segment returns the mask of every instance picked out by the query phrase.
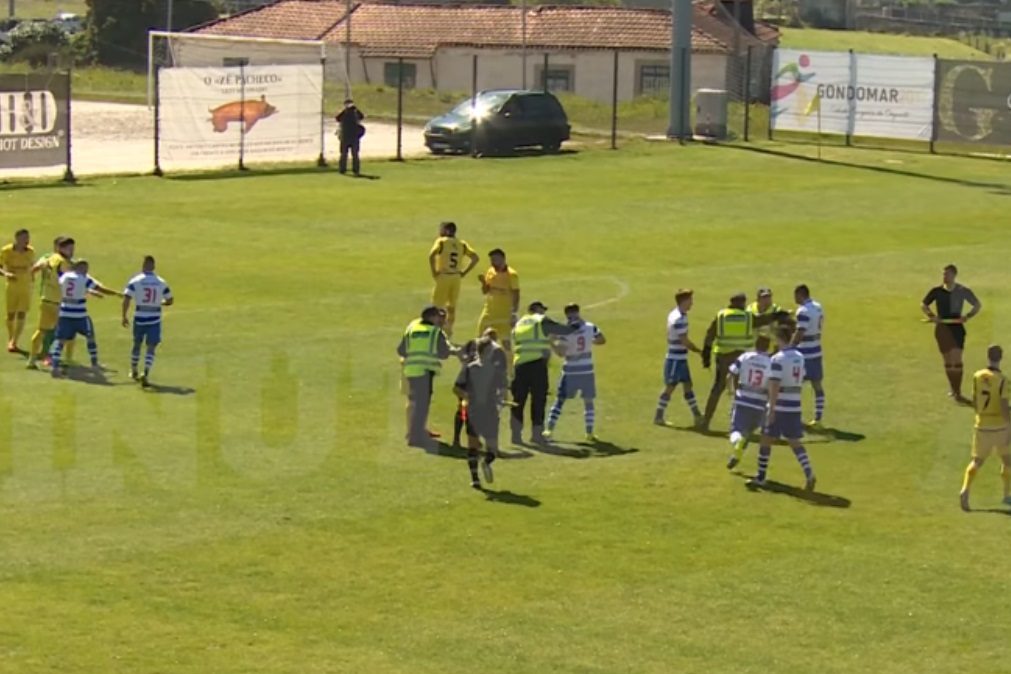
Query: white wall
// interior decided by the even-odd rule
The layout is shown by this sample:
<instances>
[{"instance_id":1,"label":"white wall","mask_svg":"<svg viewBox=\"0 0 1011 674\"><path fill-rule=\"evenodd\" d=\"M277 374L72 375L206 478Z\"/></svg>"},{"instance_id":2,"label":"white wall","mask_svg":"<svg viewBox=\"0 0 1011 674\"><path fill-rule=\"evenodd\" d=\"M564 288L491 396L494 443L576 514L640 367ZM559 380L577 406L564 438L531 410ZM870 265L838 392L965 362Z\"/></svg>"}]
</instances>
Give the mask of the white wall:
<instances>
[{"instance_id":1,"label":"white wall","mask_svg":"<svg viewBox=\"0 0 1011 674\"><path fill-rule=\"evenodd\" d=\"M518 49L443 48L431 59L405 59L405 63L415 64L418 87L457 92L470 92L472 87L473 55L478 54L477 89L518 88L522 86L522 55ZM571 81L575 95L605 103L610 102L612 94L613 52L605 50L569 51L549 52L549 68L571 68ZM624 101L639 95L639 67L644 64L669 64L668 54L660 52L620 52L618 99ZM726 56L721 54L692 54L692 91L702 88L725 88ZM354 47L351 54L351 79L353 83L383 84L384 63L396 63L396 58L362 57ZM545 53L531 50L526 57L527 87L538 87ZM337 58L338 45L329 46L328 76L343 78L343 49Z\"/></svg>"}]
</instances>

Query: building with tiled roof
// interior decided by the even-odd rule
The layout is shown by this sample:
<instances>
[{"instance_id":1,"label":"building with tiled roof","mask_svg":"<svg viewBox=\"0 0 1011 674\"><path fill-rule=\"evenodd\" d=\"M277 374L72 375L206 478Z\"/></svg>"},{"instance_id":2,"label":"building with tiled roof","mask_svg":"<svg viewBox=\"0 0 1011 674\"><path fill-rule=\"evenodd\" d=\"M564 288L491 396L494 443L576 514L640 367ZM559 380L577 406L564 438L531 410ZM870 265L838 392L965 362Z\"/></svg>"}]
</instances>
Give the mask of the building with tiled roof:
<instances>
[{"instance_id":1,"label":"building with tiled roof","mask_svg":"<svg viewBox=\"0 0 1011 674\"><path fill-rule=\"evenodd\" d=\"M667 93L672 14L666 10L643 8L552 6L521 7L505 5L389 4L363 1L352 5L349 16L345 0L279 0L196 28L199 33L221 35L325 41L331 63L350 55L347 71L352 82L396 84L401 58L406 86L468 92L472 87L474 55L478 56L477 81L479 89L544 86L607 102L612 97L613 53L619 52L619 98L623 100L642 94ZM764 25L759 37L738 29L708 5L698 4L694 9L692 36L692 88L726 87L727 56L734 48L763 47L779 38L775 30ZM329 72L343 72L343 66Z\"/></svg>"}]
</instances>

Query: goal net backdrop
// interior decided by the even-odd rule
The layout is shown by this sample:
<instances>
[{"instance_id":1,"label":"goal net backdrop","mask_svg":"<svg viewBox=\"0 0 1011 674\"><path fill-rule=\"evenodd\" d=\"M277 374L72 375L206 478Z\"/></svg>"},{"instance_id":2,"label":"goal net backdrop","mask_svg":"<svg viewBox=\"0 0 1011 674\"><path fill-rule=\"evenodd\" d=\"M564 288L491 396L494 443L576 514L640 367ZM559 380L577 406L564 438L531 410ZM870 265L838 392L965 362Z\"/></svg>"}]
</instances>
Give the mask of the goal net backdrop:
<instances>
[{"instance_id":1,"label":"goal net backdrop","mask_svg":"<svg viewBox=\"0 0 1011 674\"><path fill-rule=\"evenodd\" d=\"M324 49L322 42L257 39L171 33L152 33L150 51L157 123L156 138L160 168L193 168L254 161L284 162L314 159L323 155L325 138L322 125Z\"/></svg>"}]
</instances>

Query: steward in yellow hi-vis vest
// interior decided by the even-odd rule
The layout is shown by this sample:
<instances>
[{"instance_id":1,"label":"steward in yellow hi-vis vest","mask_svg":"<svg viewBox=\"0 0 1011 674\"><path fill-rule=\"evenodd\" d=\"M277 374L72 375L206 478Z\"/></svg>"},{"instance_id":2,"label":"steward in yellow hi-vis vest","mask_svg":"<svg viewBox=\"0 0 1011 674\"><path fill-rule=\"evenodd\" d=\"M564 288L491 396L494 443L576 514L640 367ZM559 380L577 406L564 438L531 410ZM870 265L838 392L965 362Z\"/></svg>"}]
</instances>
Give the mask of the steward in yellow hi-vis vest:
<instances>
[{"instance_id":1,"label":"steward in yellow hi-vis vest","mask_svg":"<svg viewBox=\"0 0 1011 674\"><path fill-rule=\"evenodd\" d=\"M771 324L783 316L783 312L775 312L759 316L755 316L746 309L747 299L744 292L739 292L730 297L729 306L719 311L710 325L706 335L702 354L704 367L709 368L711 363L711 357L715 355L716 365L713 384L707 401L702 428L707 429L716 411L720 397L725 388L730 366L745 352L754 348L757 327Z\"/></svg>"},{"instance_id":2,"label":"steward in yellow hi-vis vest","mask_svg":"<svg viewBox=\"0 0 1011 674\"><path fill-rule=\"evenodd\" d=\"M408 401L407 410L408 422L407 441L410 446L429 448L431 441L427 429L427 423L433 389L433 379L441 369L441 361L458 352L449 343L442 329L445 314L434 305L424 308L420 318L409 323L397 348L407 386Z\"/></svg>"},{"instance_id":3,"label":"steward in yellow hi-vis vest","mask_svg":"<svg viewBox=\"0 0 1011 674\"><path fill-rule=\"evenodd\" d=\"M512 444L521 446L525 407L528 396L531 403L531 443L538 444L544 442L543 433L547 398L549 386L548 375L548 364L552 348L551 338L564 336L572 333L574 328L556 322L545 316L547 308L541 301L534 301L528 307L528 313L518 320L512 332L515 373L511 388L513 403L510 427Z\"/></svg>"}]
</instances>

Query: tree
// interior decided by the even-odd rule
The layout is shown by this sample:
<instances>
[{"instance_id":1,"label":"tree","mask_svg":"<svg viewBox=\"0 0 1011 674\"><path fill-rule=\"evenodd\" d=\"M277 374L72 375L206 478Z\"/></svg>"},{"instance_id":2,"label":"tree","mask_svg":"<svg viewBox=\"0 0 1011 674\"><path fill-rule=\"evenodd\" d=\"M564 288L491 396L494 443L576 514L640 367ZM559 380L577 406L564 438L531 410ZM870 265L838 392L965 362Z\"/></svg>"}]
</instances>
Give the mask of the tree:
<instances>
[{"instance_id":1,"label":"tree","mask_svg":"<svg viewBox=\"0 0 1011 674\"><path fill-rule=\"evenodd\" d=\"M99 62L108 65L136 66L146 62L148 30L166 30L168 0L87 0L88 11L87 34L93 51ZM211 0L173 0L173 21L172 30L182 30L219 17L216 4Z\"/></svg>"}]
</instances>

